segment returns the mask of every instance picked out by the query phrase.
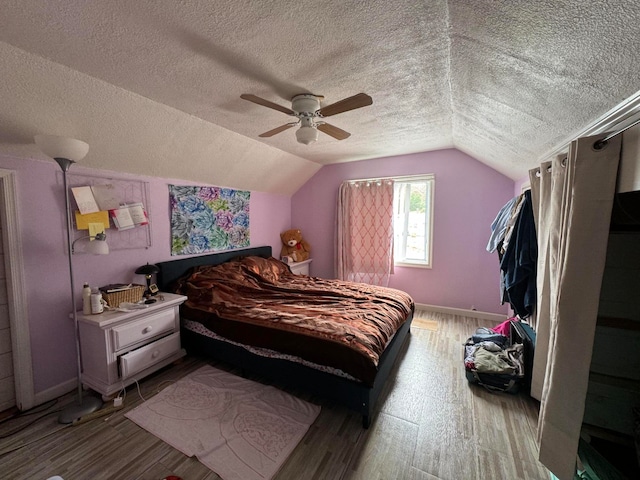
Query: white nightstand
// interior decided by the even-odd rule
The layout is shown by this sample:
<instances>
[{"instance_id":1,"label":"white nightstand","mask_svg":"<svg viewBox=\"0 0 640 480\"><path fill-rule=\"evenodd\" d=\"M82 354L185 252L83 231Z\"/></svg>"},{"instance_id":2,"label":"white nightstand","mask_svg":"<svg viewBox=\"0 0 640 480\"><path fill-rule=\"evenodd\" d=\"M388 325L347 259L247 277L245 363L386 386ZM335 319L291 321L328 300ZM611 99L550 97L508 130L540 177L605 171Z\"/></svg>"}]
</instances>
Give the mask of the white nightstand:
<instances>
[{"instance_id":1,"label":"white nightstand","mask_svg":"<svg viewBox=\"0 0 640 480\"><path fill-rule=\"evenodd\" d=\"M184 356L186 352L181 348L180 335L179 307L188 297L167 293L161 293L156 296L157 302L143 309L138 309L126 312L109 311L96 315L88 315L78 314L82 364L82 384L102 394L105 400L117 393L124 387Z\"/></svg>"},{"instance_id":2,"label":"white nightstand","mask_svg":"<svg viewBox=\"0 0 640 480\"><path fill-rule=\"evenodd\" d=\"M309 275L309 265L312 261L312 259L308 259L303 261L289 264L290 270L291 268L292 273L299 275Z\"/></svg>"}]
</instances>

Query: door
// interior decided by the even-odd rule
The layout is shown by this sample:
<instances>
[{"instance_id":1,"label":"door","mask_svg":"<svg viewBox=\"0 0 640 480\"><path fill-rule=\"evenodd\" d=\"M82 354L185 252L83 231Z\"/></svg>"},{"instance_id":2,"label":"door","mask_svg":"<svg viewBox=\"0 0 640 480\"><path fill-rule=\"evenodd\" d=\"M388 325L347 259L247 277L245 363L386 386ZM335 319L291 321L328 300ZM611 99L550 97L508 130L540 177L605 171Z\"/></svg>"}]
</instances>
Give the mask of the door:
<instances>
[{"instance_id":1,"label":"door","mask_svg":"<svg viewBox=\"0 0 640 480\"><path fill-rule=\"evenodd\" d=\"M35 405L32 370L31 350L29 334L24 269L18 212L15 173L9 170L0 169L0 336L0 411L15 405L21 410L27 410Z\"/></svg>"},{"instance_id":2,"label":"door","mask_svg":"<svg viewBox=\"0 0 640 480\"><path fill-rule=\"evenodd\" d=\"M4 264L4 253L2 237L4 227L0 220L0 412L16 405L12 351L11 332L7 297L6 278ZM5 207L4 202L0 197L0 209L4 210Z\"/></svg>"}]
</instances>

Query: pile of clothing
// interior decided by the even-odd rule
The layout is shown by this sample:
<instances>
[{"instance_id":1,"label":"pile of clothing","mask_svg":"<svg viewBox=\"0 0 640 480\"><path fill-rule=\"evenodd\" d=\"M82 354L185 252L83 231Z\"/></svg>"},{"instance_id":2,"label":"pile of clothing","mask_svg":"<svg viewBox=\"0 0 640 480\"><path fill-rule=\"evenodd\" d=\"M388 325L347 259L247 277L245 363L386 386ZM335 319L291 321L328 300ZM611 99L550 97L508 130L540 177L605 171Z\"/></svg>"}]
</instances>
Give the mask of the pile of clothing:
<instances>
[{"instance_id":1,"label":"pile of clothing","mask_svg":"<svg viewBox=\"0 0 640 480\"><path fill-rule=\"evenodd\" d=\"M465 368L475 370L480 373L489 373L515 375L520 377L524 376L524 370L522 358L523 354L523 344L518 344L508 345L509 340L506 336L495 333L491 330L486 328L480 328L476 332L465 345Z\"/></svg>"},{"instance_id":2,"label":"pile of clothing","mask_svg":"<svg viewBox=\"0 0 640 480\"><path fill-rule=\"evenodd\" d=\"M469 382L479 384L492 391L501 391L516 393L525 376L524 357L524 345L520 343L511 343L509 337L492 329L481 327L467 341L464 346L464 361L466 376Z\"/></svg>"}]
</instances>

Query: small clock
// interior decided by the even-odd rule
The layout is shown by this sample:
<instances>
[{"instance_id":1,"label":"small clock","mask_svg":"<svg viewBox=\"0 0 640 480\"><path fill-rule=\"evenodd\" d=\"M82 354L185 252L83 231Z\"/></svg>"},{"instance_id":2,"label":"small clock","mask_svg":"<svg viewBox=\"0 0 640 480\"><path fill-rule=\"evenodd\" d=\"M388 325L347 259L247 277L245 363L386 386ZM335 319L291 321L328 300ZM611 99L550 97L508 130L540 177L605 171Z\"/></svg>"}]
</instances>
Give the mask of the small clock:
<instances>
[{"instance_id":1,"label":"small clock","mask_svg":"<svg viewBox=\"0 0 640 480\"><path fill-rule=\"evenodd\" d=\"M159 291L159 289L156 284L153 284L149 285L149 291L152 295L156 295Z\"/></svg>"}]
</instances>

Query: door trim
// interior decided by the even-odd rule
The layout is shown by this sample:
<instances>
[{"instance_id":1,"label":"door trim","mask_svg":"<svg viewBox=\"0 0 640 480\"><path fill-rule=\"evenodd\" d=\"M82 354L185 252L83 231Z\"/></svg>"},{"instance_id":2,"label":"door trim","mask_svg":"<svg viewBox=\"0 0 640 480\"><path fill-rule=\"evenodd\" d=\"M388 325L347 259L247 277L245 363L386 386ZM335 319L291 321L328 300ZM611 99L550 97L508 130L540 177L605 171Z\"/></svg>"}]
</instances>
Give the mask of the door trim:
<instances>
[{"instance_id":1,"label":"door trim","mask_svg":"<svg viewBox=\"0 0 640 480\"><path fill-rule=\"evenodd\" d=\"M7 289L9 318L11 335L16 403L19 410L23 411L35 406L33 375L26 292L26 285L24 271L24 266L17 200L16 180L15 171L0 169L0 192L5 208L1 212L4 228L2 229Z\"/></svg>"}]
</instances>

